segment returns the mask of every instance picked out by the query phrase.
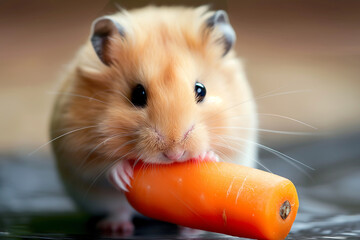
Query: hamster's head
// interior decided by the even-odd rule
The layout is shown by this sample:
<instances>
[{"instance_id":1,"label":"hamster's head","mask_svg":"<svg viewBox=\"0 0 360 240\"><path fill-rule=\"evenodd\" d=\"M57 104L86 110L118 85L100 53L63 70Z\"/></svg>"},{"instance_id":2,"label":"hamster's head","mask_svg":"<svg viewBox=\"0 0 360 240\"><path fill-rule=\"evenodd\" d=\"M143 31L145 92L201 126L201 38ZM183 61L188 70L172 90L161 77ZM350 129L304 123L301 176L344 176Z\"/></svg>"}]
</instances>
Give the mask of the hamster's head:
<instances>
[{"instance_id":1,"label":"hamster's head","mask_svg":"<svg viewBox=\"0 0 360 240\"><path fill-rule=\"evenodd\" d=\"M78 62L76 83L72 88L73 94L95 98L90 104L88 99L72 97L72 105L77 106L76 115L77 121L96 128L90 131L82 139L87 147L86 152L97 155L97 162L104 161L109 163L123 159L139 159L149 163L169 163L186 161L208 151L213 151L222 158L231 158L235 153L234 148L245 152L246 142L237 146L227 142L231 136L239 136L239 130L235 128L241 116L245 128L253 127L255 123L253 117L254 107L250 100L252 96L239 62L231 49L235 41L235 34L224 11L209 12L206 8L165 8L149 7L144 9L103 17L95 20L89 43L81 53ZM242 136L246 140L252 134L244 131Z\"/></svg>"}]
</instances>

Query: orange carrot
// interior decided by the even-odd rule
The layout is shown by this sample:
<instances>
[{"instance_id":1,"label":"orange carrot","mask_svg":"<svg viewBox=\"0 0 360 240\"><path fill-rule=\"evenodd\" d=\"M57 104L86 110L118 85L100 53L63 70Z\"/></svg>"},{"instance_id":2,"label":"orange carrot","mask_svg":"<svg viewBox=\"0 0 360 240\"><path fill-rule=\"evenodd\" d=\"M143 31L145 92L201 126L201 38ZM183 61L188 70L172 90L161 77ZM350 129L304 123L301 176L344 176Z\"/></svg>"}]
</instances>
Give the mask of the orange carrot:
<instances>
[{"instance_id":1,"label":"orange carrot","mask_svg":"<svg viewBox=\"0 0 360 240\"><path fill-rule=\"evenodd\" d=\"M137 164L134 170L134 178L131 183L132 187L126 195L131 205L141 213L149 217L193 228L243 237L262 239L284 239L288 234L295 219L299 204L296 190L291 181L279 176L259 170L225 162L200 162L191 161L184 163L178 163L167 165L149 165Z\"/></svg>"}]
</instances>

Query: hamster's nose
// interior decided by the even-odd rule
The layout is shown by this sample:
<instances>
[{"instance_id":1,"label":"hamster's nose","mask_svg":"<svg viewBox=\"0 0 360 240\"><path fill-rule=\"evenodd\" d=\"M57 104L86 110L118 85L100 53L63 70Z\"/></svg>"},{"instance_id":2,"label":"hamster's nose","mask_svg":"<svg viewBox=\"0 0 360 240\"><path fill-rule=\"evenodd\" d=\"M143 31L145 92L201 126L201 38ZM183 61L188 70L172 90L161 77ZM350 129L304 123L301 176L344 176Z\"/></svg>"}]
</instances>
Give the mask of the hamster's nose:
<instances>
[{"instance_id":1,"label":"hamster's nose","mask_svg":"<svg viewBox=\"0 0 360 240\"><path fill-rule=\"evenodd\" d=\"M180 160L180 159L185 153L185 151L181 149L171 149L173 150L168 150L164 152L163 151L163 155L167 158L172 161L176 161Z\"/></svg>"}]
</instances>

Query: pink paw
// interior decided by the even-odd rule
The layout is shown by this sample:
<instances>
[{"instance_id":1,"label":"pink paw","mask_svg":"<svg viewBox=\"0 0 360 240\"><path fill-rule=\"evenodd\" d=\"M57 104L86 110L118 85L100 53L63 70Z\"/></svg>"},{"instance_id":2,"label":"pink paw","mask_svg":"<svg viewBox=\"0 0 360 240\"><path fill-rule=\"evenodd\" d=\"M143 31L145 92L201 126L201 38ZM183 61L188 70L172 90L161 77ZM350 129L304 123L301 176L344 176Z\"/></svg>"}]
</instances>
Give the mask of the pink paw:
<instances>
[{"instance_id":1,"label":"pink paw","mask_svg":"<svg viewBox=\"0 0 360 240\"><path fill-rule=\"evenodd\" d=\"M97 224L97 228L101 230L104 233L111 234L109 235L124 236L129 236L133 235L134 231L134 226L132 222L130 221L123 221L117 222L119 221L114 221L107 219L101 221Z\"/></svg>"},{"instance_id":2,"label":"pink paw","mask_svg":"<svg viewBox=\"0 0 360 240\"><path fill-rule=\"evenodd\" d=\"M212 151L208 151L201 153L199 157L202 160L206 159L206 160L214 162L219 162L219 158L217 154L216 154Z\"/></svg>"},{"instance_id":3,"label":"pink paw","mask_svg":"<svg viewBox=\"0 0 360 240\"><path fill-rule=\"evenodd\" d=\"M118 189L124 191L128 191L128 188L131 188L130 179L133 178L133 168L128 160L122 160L117 164L110 170L109 179L112 184Z\"/></svg>"}]
</instances>

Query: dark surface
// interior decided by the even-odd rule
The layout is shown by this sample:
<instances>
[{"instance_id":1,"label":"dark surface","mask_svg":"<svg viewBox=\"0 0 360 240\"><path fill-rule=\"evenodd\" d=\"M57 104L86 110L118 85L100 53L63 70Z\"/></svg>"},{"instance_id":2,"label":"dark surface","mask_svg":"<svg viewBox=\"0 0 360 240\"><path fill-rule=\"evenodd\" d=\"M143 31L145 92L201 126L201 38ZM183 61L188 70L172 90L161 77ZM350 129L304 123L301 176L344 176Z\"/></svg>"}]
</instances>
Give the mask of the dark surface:
<instances>
[{"instance_id":1,"label":"dark surface","mask_svg":"<svg viewBox=\"0 0 360 240\"><path fill-rule=\"evenodd\" d=\"M341 137L324 139L280 150L282 152L315 169L311 170L297 163L297 168L275 156L265 153L261 153L261 162L273 172L292 180L298 190L300 206L297 218L287 239L356 239L360 237L360 133ZM29 156L2 155L0 162L0 238L13 239L81 239L86 238L95 239L122 238L118 236L109 236L97 233L94 227L96 220L83 213L76 212L72 203L65 195L57 176L54 165L49 156L40 156ZM207 233L200 236L181 237L177 232L177 227L170 224L139 217L134 219L136 227L135 235L127 239L226 239L234 239L230 236Z\"/></svg>"}]
</instances>

